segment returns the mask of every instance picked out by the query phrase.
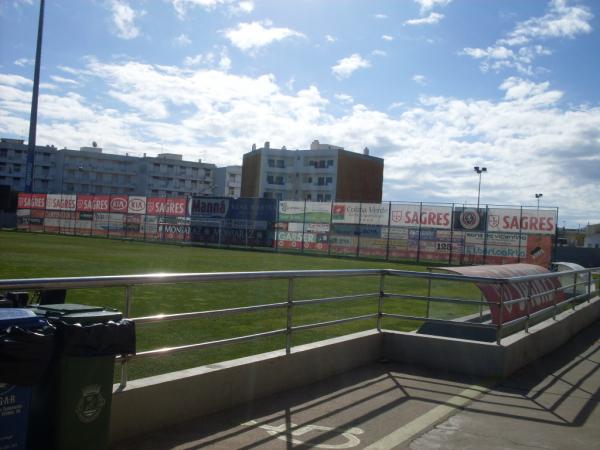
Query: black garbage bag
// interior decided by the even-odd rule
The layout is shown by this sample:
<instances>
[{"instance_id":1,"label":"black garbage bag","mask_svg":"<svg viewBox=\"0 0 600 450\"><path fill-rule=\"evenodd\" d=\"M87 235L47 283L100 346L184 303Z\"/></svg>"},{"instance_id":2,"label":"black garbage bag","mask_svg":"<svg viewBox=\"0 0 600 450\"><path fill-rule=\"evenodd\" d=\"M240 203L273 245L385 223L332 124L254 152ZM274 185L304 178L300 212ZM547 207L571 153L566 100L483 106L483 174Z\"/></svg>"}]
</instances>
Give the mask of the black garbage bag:
<instances>
[{"instance_id":1,"label":"black garbage bag","mask_svg":"<svg viewBox=\"0 0 600 450\"><path fill-rule=\"evenodd\" d=\"M90 324L70 323L60 320L50 320L57 327L57 350L62 354L68 356L103 356L123 354L126 355L135 355L136 347L135 322L125 319L117 322L110 321L103 323Z\"/></svg>"},{"instance_id":2,"label":"black garbage bag","mask_svg":"<svg viewBox=\"0 0 600 450\"><path fill-rule=\"evenodd\" d=\"M55 327L49 326L32 330L22 328L18 326L12 326L0 330L0 382L20 386L30 386L40 383L47 369L54 350L55 340Z\"/></svg>"}]
</instances>

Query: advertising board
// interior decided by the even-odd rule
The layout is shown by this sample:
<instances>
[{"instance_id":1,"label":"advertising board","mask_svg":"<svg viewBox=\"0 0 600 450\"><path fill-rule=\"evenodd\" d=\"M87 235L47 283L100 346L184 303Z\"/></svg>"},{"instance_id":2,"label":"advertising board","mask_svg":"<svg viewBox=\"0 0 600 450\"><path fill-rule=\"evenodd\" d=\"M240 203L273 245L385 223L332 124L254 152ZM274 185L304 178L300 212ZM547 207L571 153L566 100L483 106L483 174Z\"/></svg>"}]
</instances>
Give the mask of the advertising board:
<instances>
[{"instance_id":1,"label":"advertising board","mask_svg":"<svg viewBox=\"0 0 600 450\"><path fill-rule=\"evenodd\" d=\"M334 203L332 210L332 223L347 224L388 225L389 219L389 202L380 204L360 203Z\"/></svg>"},{"instance_id":2,"label":"advertising board","mask_svg":"<svg viewBox=\"0 0 600 450\"><path fill-rule=\"evenodd\" d=\"M450 229L452 225L452 206L435 206L423 204L391 204L390 226L397 226L417 228L420 227L442 229Z\"/></svg>"},{"instance_id":3,"label":"advertising board","mask_svg":"<svg viewBox=\"0 0 600 450\"><path fill-rule=\"evenodd\" d=\"M151 197L147 199L146 214L156 216L181 217L185 216L187 212L186 210L187 200L183 197L170 198L158 197Z\"/></svg>"},{"instance_id":4,"label":"advertising board","mask_svg":"<svg viewBox=\"0 0 600 450\"><path fill-rule=\"evenodd\" d=\"M332 206L331 202L314 202L292 201L279 201L279 222L289 222L324 223L329 224L331 220L331 210Z\"/></svg>"},{"instance_id":5,"label":"advertising board","mask_svg":"<svg viewBox=\"0 0 600 450\"><path fill-rule=\"evenodd\" d=\"M487 227L488 231L529 234L555 235L556 231L556 210L509 209L507 208L490 208L488 211L488 220Z\"/></svg>"}]
</instances>

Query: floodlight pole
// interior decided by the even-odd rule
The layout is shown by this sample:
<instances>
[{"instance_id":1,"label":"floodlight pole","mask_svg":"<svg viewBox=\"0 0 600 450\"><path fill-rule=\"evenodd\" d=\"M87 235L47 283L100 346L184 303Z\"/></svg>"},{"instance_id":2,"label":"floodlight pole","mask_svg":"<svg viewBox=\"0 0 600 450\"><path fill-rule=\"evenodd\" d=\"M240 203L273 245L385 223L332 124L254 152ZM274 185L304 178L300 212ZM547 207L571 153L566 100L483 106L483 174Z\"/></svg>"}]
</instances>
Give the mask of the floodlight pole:
<instances>
[{"instance_id":1,"label":"floodlight pole","mask_svg":"<svg viewBox=\"0 0 600 450\"><path fill-rule=\"evenodd\" d=\"M544 196L543 195L542 193L537 193L536 192L535 197L537 200L537 210L539 211L540 202L540 198Z\"/></svg>"},{"instance_id":2,"label":"floodlight pole","mask_svg":"<svg viewBox=\"0 0 600 450\"><path fill-rule=\"evenodd\" d=\"M475 165L474 170L479 176L478 192L477 203L477 211L479 211L480 201L480 197L481 183L482 173L487 172L487 167L482 167L476 166Z\"/></svg>"},{"instance_id":3,"label":"floodlight pole","mask_svg":"<svg viewBox=\"0 0 600 450\"><path fill-rule=\"evenodd\" d=\"M35 65L31 109L28 148L26 164L25 185L25 192L33 192L34 168L36 141L37 115L39 90L39 84L41 60L41 53L43 29L44 8L45 0L40 0L40 8L38 28Z\"/></svg>"}]
</instances>

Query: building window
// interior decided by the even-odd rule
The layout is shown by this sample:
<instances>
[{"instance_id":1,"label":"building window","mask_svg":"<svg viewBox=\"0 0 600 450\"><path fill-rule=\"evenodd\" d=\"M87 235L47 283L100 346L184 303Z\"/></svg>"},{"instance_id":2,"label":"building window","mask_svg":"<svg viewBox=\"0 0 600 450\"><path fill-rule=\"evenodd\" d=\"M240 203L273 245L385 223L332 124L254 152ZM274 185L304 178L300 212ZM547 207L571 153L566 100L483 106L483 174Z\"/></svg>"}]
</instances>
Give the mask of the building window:
<instances>
[{"instance_id":1,"label":"building window","mask_svg":"<svg viewBox=\"0 0 600 450\"><path fill-rule=\"evenodd\" d=\"M334 162L333 160L328 160L327 163L327 167L332 167Z\"/></svg>"},{"instance_id":2,"label":"building window","mask_svg":"<svg viewBox=\"0 0 600 450\"><path fill-rule=\"evenodd\" d=\"M320 186L326 185L325 184L325 178L323 177L319 177L318 179L318 183L316 183Z\"/></svg>"},{"instance_id":3,"label":"building window","mask_svg":"<svg viewBox=\"0 0 600 450\"><path fill-rule=\"evenodd\" d=\"M331 194L326 194L324 198L326 202L327 201L331 201Z\"/></svg>"},{"instance_id":4,"label":"building window","mask_svg":"<svg viewBox=\"0 0 600 450\"><path fill-rule=\"evenodd\" d=\"M323 196L322 194L318 194L317 196L317 200L318 202L322 202L323 200Z\"/></svg>"},{"instance_id":5,"label":"building window","mask_svg":"<svg viewBox=\"0 0 600 450\"><path fill-rule=\"evenodd\" d=\"M311 201L312 199L312 198L311 194L306 194L305 200L307 201Z\"/></svg>"},{"instance_id":6,"label":"building window","mask_svg":"<svg viewBox=\"0 0 600 450\"><path fill-rule=\"evenodd\" d=\"M270 184L274 184L274 177L272 175L268 175L267 178L267 183Z\"/></svg>"},{"instance_id":7,"label":"building window","mask_svg":"<svg viewBox=\"0 0 600 450\"><path fill-rule=\"evenodd\" d=\"M313 182L313 178L312 177L308 177L307 180L308 183L312 183Z\"/></svg>"},{"instance_id":8,"label":"building window","mask_svg":"<svg viewBox=\"0 0 600 450\"><path fill-rule=\"evenodd\" d=\"M326 177L326 184L331 184L332 182L332 177Z\"/></svg>"},{"instance_id":9,"label":"building window","mask_svg":"<svg viewBox=\"0 0 600 450\"><path fill-rule=\"evenodd\" d=\"M275 167L275 163L274 159L268 159L268 167Z\"/></svg>"},{"instance_id":10,"label":"building window","mask_svg":"<svg viewBox=\"0 0 600 450\"><path fill-rule=\"evenodd\" d=\"M285 168L285 161L283 160L277 160L277 167L280 168Z\"/></svg>"}]
</instances>

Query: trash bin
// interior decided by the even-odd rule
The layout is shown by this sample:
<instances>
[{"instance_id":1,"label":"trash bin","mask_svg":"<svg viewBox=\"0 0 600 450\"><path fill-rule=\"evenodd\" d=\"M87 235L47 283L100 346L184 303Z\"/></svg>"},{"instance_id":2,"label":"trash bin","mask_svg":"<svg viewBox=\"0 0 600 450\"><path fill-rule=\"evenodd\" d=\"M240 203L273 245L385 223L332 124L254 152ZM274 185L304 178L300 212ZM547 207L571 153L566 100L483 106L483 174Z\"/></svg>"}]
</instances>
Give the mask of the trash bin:
<instances>
[{"instance_id":1,"label":"trash bin","mask_svg":"<svg viewBox=\"0 0 600 450\"><path fill-rule=\"evenodd\" d=\"M18 308L2 308L0 312L0 449L22 450L26 449L26 443L32 386L40 383L48 367L54 344L54 330L47 321L38 317L30 310Z\"/></svg>"},{"instance_id":2,"label":"trash bin","mask_svg":"<svg viewBox=\"0 0 600 450\"><path fill-rule=\"evenodd\" d=\"M120 312L99 307L72 304L36 305L36 313L45 318L56 327L56 349L46 382L35 391L32 406L32 431L30 435L31 449L78 450L105 450L108 446L115 354L135 354L135 331L133 322L123 319Z\"/></svg>"}]
</instances>

